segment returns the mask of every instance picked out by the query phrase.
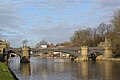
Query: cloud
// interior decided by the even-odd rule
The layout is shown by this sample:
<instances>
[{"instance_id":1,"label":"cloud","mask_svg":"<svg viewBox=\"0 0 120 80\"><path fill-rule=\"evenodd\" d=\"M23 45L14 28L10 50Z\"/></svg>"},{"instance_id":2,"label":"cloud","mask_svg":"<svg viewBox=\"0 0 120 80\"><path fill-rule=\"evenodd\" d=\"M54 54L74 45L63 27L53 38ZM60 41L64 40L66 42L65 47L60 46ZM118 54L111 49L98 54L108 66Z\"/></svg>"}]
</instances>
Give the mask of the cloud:
<instances>
[{"instance_id":1,"label":"cloud","mask_svg":"<svg viewBox=\"0 0 120 80\"><path fill-rule=\"evenodd\" d=\"M6 7L4 8L0 8L0 28L4 28L3 29L7 28L12 29L10 28L15 28L18 27L16 28L20 27L21 24L23 24L22 21L22 19L16 15L18 13L14 10Z\"/></svg>"},{"instance_id":2,"label":"cloud","mask_svg":"<svg viewBox=\"0 0 120 80\"><path fill-rule=\"evenodd\" d=\"M108 0L110 1L106 0L96 0L94 1L99 7L100 8L106 10L112 10L120 7L120 6L119 3L120 5L120 0Z\"/></svg>"},{"instance_id":3,"label":"cloud","mask_svg":"<svg viewBox=\"0 0 120 80\"><path fill-rule=\"evenodd\" d=\"M74 31L80 28L80 26L74 27L67 24L58 24L60 25L55 25L53 26L55 27L51 27L54 25L48 27L49 26L43 26L46 28L41 28L40 26L36 26L34 29L32 26L30 30L29 28L28 34L30 35L34 35L34 39L32 36L31 38L31 40L29 36L29 39L32 41L33 40L37 40L37 42L44 39L44 40L55 43L64 41L68 41L72 35Z\"/></svg>"},{"instance_id":4,"label":"cloud","mask_svg":"<svg viewBox=\"0 0 120 80\"><path fill-rule=\"evenodd\" d=\"M44 39L51 42L55 42L55 43L64 41L69 40L69 38L73 35L74 31L78 29L83 26L94 26L96 27L99 23L104 22L109 22L110 19L116 9L120 8L120 0L76 0L0 0L1 1L0 6L0 29L4 29L6 31L4 34L5 38L6 38L12 43L10 44L17 46L24 38L29 39L30 45L32 45L37 42L43 39ZM76 26L76 25L80 25L81 26Z\"/></svg>"}]
</instances>

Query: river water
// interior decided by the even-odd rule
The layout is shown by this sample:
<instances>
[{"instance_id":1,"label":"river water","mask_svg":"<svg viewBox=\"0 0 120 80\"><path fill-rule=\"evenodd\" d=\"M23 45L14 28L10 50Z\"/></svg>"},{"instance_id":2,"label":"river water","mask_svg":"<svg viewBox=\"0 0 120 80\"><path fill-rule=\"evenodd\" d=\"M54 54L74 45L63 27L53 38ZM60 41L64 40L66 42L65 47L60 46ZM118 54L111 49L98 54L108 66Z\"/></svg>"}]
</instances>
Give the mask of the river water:
<instances>
[{"instance_id":1,"label":"river water","mask_svg":"<svg viewBox=\"0 0 120 80\"><path fill-rule=\"evenodd\" d=\"M19 58L15 57L9 60L9 64L8 64L11 69L19 79L20 80L120 80L120 61L106 61L88 62L82 62L84 61L78 62L72 62L68 59L48 59L36 58L32 57L30 60L31 62L27 64L20 64L19 62Z\"/></svg>"}]
</instances>

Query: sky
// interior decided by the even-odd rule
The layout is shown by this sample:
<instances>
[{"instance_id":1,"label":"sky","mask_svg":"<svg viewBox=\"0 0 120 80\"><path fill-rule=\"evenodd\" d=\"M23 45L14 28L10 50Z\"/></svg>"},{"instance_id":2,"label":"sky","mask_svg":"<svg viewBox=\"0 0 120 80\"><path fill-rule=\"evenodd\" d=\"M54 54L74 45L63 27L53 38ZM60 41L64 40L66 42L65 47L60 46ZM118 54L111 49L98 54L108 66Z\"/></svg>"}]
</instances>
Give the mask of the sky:
<instances>
[{"instance_id":1,"label":"sky","mask_svg":"<svg viewBox=\"0 0 120 80\"><path fill-rule=\"evenodd\" d=\"M67 41L69 41L71 36L74 34L74 31L78 30L81 28L91 27L95 28L96 27L101 23L109 23L113 16L115 11L119 9L120 7L120 0L0 0L0 34L1 38L8 41L12 47L21 47L22 45L22 41L25 39L29 40L28 41L28 46L34 47L36 44L42 40L44 40L50 43L59 43Z\"/></svg>"}]
</instances>

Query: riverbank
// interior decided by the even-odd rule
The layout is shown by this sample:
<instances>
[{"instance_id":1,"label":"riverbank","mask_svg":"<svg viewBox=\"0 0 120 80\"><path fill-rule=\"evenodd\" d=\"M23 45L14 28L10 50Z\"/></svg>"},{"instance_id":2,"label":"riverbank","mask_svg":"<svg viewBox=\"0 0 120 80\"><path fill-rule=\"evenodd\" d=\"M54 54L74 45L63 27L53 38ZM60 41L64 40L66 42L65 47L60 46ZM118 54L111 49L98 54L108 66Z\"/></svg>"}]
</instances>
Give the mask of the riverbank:
<instances>
[{"instance_id":1,"label":"riverbank","mask_svg":"<svg viewBox=\"0 0 120 80\"><path fill-rule=\"evenodd\" d=\"M120 57L116 58L107 58L102 55L98 56L95 60L96 61L120 61ZM89 59L86 57L79 57L74 60L76 61L78 62L79 61L91 61L93 59Z\"/></svg>"},{"instance_id":2,"label":"riverbank","mask_svg":"<svg viewBox=\"0 0 120 80\"><path fill-rule=\"evenodd\" d=\"M12 72L5 63L1 63L0 61L0 80L18 80L15 76L13 72L12 74Z\"/></svg>"}]
</instances>

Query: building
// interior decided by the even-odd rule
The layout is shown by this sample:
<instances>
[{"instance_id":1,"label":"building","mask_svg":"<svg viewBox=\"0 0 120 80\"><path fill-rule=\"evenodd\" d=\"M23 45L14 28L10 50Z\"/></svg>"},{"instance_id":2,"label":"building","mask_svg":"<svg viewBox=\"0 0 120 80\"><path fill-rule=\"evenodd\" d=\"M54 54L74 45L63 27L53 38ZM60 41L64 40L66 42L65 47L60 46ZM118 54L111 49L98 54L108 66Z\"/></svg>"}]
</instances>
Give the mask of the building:
<instances>
[{"instance_id":1,"label":"building","mask_svg":"<svg viewBox=\"0 0 120 80\"><path fill-rule=\"evenodd\" d=\"M36 48L45 49L43 48L48 48L49 43L48 45L47 41L43 40L41 41L40 42L36 44Z\"/></svg>"},{"instance_id":2,"label":"building","mask_svg":"<svg viewBox=\"0 0 120 80\"><path fill-rule=\"evenodd\" d=\"M40 45L39 49L40 47L40 49L44 49L48 47L47 45Z\"/></svg>"},{"instance_id":3,"label":"building","mask_svg":"<svg viewBox=\"0 0 120 80\"><path fill-rule=\"evenodd\" d=\"M6 41L0 40L0 54L2 54L4 48L9 48L10 47L10 43L5 40Z\"/></svg>"}]
</instances>

